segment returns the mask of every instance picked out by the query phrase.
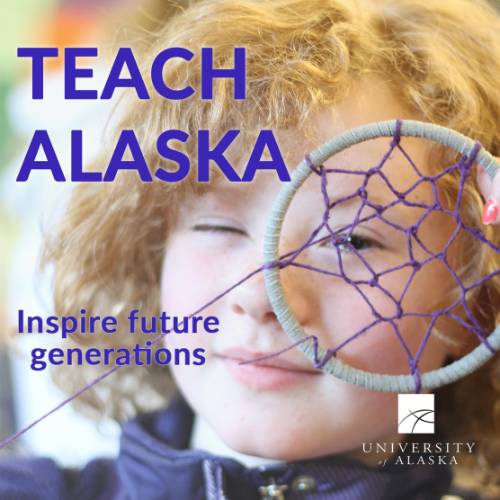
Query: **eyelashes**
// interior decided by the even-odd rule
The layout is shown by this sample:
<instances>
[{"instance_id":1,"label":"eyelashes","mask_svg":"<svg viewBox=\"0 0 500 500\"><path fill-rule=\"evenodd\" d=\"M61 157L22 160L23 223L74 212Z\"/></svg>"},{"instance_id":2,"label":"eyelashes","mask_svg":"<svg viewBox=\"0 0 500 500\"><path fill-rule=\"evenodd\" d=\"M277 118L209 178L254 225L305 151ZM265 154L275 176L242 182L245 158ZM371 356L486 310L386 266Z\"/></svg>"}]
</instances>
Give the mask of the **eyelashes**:
<instances>
[{"instance_id":1,"label":"eyelashes","mask_svg":"<svg viewBox=\"0 0 500 500\"><path fill-rule=\"evenodd\" d=\"M208 224L195 224L192 228L192 230L201 232L224 233L230 233L239 235L244 236L248 236L246 231L237 227L232 226L223 224Z\"/></svg>"},{"instance_id":2,"label":"eyelashes","mask_svg":"<svg viewBox=\"0 0 500 500\"><path fill-rule=\"evenodd\" d=\"M341 244L346 246L350 249L354 249L358 251L366 250L366 249L375 247L373 240L366 238L354 234L349 237L345 238Z\"/></svg>"},{"instance_id":3,"label":"eyelashes","mask_svg":"<svg viewBox=\"0 0 500 500\"><path fill-rule=\"evenodd\" d=\"M319 245L323 247L337 248L344 253L351 253L354 251L361 252L373 249L380 249L384 247L378 242L371 238L357 234L352 234L350 235L340 235L338 239L329 238ZM235 226L221 223L200 223L192 226L192 231L225 234L233 234L246 237L250 236L245 230Z\"/></svg>"},{"instance_id":4,"label":"eyelashes","mask_svg":"<svg viewBox=\"0 0 500 500\"><path fill-rule=\"evenodd\" d=\"M340 235L339 239L329 238L321 245L327 247L336 248L345 253L350 253L354 251L361 252L372 249L379 248L377 249L383 248L380 243L370 238L356 234L349 235Z\"/></svg>"}]
</instances>

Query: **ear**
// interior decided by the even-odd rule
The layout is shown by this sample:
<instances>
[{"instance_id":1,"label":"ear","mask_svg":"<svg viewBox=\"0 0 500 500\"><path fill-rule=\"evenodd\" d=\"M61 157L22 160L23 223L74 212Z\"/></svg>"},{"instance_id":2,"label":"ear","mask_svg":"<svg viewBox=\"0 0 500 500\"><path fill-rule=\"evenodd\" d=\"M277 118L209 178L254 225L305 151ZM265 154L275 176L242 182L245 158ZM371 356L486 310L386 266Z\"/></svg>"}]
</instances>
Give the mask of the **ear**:
<instances>
[{"instance_id":1,"label":"ear","mask_svg":"<svg viewBox=\"0 0 500 500\"><path fill-rule=\"evenodd\" d=\"M483 215L482 219L484 224L500 224L500 174L498 171L493 180L492 180L482 166L478 165L477 171L477 180L479 188L483 197L486 201L483 211ZM496 158L499 162L500 162L500 158Z\"/></svg>"}]
</instances>

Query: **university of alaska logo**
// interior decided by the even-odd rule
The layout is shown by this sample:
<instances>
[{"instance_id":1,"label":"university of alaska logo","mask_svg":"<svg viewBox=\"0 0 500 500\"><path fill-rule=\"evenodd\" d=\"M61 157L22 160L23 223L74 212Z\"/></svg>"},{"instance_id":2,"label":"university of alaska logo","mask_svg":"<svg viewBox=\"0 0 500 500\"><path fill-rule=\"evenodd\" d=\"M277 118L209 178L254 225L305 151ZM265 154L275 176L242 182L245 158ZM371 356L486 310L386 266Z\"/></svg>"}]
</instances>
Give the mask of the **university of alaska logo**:
<instances>
[{"instance_id":1,"label":"university of alaska logo","mask_svg":"<svg viewBox=\"0 0 500 500\"><path fill-rule=\"evenodd\" d=\"M398 394L398 433L403 434L434 434L434 394Z\"/></svg>"}]
</instances>

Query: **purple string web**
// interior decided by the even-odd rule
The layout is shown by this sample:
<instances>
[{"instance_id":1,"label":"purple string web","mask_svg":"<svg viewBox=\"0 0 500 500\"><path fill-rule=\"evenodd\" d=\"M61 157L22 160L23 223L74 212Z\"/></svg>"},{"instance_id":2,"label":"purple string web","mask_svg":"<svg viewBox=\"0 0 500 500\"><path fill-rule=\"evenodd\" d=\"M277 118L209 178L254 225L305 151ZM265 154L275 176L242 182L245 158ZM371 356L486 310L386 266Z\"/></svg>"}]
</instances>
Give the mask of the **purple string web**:
<instances>
[{"instance_id":1,"label":"purple string web","mask_svg":"<svg viewBox=\"0 0 500 500\"><path fill-rule=\"evenodd\" d=\"M320 369L343 348L355 339L382 323L388 323L400 343L408 361L410 372L414 376L416 392L421 391L421 376L418 364L428 340L439 318L446 315L474 334L492 353L496 351L488 342L486 332L474 316L467 302L467 295L500 273L499 269L466 285L447 260L447 252L461 231L465 231L495 252L500 254L500 248L487 239L479 229L466 225L459 215L466 180L481 148L477 142L468 155L462 155L457 162L443 169L436 175L424 175L401 145L400 120L389 147L378 164L367 170L357 170L316 166L307 154L305 159L310 169L320 180L320 187L324 208L321 222L301 246L281 256L275 262L268 262L251 272L192 313L189 317L199 314L264 269L294 267L341 279L354 288L369 308L373 317L372 321L333 348L328 348L321 357L319 342L317 335L309 335L278 352L240 364L257 363L276 357L305 342L311 341L313 346L314 367ZM377 219L406 235L409 259L405 263L380 271L375 271L363 254L350 244L356 226ZM434 261L441 261L453 278L460 293L459 298L444 308L426 312L403 311L402 303L418 271L424 266ZM431 212L440 212L452 218L456 222L456 226L444 247L438 252L432 252L418 235L418 228ZM417 181L405 191L396 190L383 170L384 166L395 150L400 152L418 177ZM330 240L337 252L339 271L327 270L297 261L298 257L308 248ZM27 426L0 442L0 449L5 448L19 437L60 409L123 367L123 365L114 365ZM397 321L410 316L422 318L428 321L425 333L415 355L412 354L399 329ZM356 175L361 179L361 186L351 194L331 202L327 193L328 176L332 174ZM451 210L440 203L436 183L445 176L456 173L460 177L455 205ZM330 223L330 213L338 205L357 198L362 201L352 222L334 230ZM383 215L397 205L422 209L423 213L414 224L408 227L398 224ZM367 190L368 182L374 176L379 176L394 196L394 201L382 206L370 201ZM356 256L370 275L370 279L351 279L343 267L341 249L347 248ZM403 269L411 270L401 294L397 297L381 285L380 278ZM367 286L383 293L396 307L393 315L381 315L370 301L370 296L362 289ZM431 183L434 201L430 204L409 200L408 196L424 183ZM423 260L418 260L415 255L415 244L427 254ZM160 334L150 341L151 345L157 344L166 334ZM460 306L465 314L466 320L453 311ZM361 216L366 206L373 211L369 215ZM318 236L326 232L326 236Z\"/></svg>"},{"instance_id":2,"label":"purple string web","mask_svg":"<svg viewBox=\"0 0 500 500\"><path fill-rule=\"evenodd\" d=\"M479 323L470 309L467 299L469 293L500 273L500 268L466 285L449 262L447 252L460 233L464 231L492 249L495 253L500 253L500 248L487 239L479 229L466 225L462 220L460 214L465 185L481 147L477 141L468 155L462 155L457 162L443 169L437 175L424 175L401 144L401 121L398 121L390 146L378 164L367 170L357 170L316 166L307 154L305 158L308 167L319 177L324 207L322 220L302 246L282 257L276 262L269 262L265 267L271 268L277 266L281 269L291 266L341 279L353 287L371 311L372 321L333 348L328 348L321 357L318 336L309 335L276 354L266 356L252 362L270 359L304 342L312 341L314 366L320 369L345 346L382 323L388 324L396 336L406 356L410 371L414 379L416 392L421 392L421 375L418 365L426 345L439 318L447 316L471 332L494 354L494 349L487 340L488 333ZM402 233L407 241L408 260L402 264L377 272L361 252L350 244L355 230L359 225L376 219ZM434 261L440 261L451 275L459 291L459 298L445 307L428 312L404 311L402 304L420 268ZM431 251L418 234L418 229L432 212L439 212L452 218L456 225L449 239L439 251ZM403 192L396 189L382 169L396 149L400 152L419 179ZM337 252L338 272L295 261L305 250L330 239ZM412 354L400 331L397 322L405 317L423 318L428 322L424 335L415 355ZM331 202L327 192L328 176L333 174L353 175L362 178L360 187L350 194ZM335 207L354 199L361 201L352 222L335 230L330 226L331 212ZM456 201L452 209L443 206L439 198L437 182L453 173L459 177ZM367 190L369 180L377 175L394 196L394 201L383 206L370 201ZM419 209L423 212L416 222L407 227L397 223L383 215L397 205ZM347 247L357 258L369 275L369 279L351 279L345 270L340 249ZM382 277L406 269L411 271L400 295L396 296L380 284ZM395 312L384 316L376 309L363 287L375 288L393 303ZM431 204L408 200L409 196L424 183L430 183L434 199ZM427 256L420 260L416 258L416 244ZM453 311L460 306L464 312L466 320ZM371 209L370 215L362 216L365 208ZM326 231L327 236L317 236Z\"/></svg>"}]
</instances>

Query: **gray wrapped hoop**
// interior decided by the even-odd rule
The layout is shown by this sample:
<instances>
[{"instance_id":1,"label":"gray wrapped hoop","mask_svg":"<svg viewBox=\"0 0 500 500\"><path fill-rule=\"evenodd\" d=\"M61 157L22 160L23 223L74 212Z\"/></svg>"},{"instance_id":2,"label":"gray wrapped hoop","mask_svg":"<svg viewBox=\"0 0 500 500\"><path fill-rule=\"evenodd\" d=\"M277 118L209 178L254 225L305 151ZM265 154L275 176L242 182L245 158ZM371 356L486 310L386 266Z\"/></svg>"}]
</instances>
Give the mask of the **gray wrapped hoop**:
<instances>
[{"instance_id":1,"label":"gray wrapped hoop","mask_svg":"<svg viewBox=\"0 0 500 500\"><path fill-rule=\"evenodd\" d=\"M286 213L295 194L312 172L310 167L304 159L293 172L291 182L285 184L275 200L267 225L264 243L264 262L269 263L276 262L279 258L279 244L282 226ZM415 392L415 381L413 375L389 375L369 372L354 368L344 363L333 356L323 367L323 371L349 383L376 391L407 393ZM395 136L398 120L370 124L347 131L335 137L311 153L309 157L313 164L319 166L330 157L351 146L371 139ZM482 343L468 354L448 365L421 375L421 391L428 391L453 382L473 372L492 357L493 353ZM293 342L305 340L308 336L298 322L285 299L280 277L279 267L270 265L264 269L266 290L273 309L284 330ZM449 147L464 155L469 154L475 145L474 141L457 132L447 128L423 122L405 120L400 123L400 135L428 139ZM499 169L500 165L490 153L481 149L476 159L492 179ZM490 346L497 351L500 347L500 323L487 339ZM314 363L314 349L310 342L302 342L297 347ZM324 358L326 351L320 346L316 354Z\"/></svg>"}]
</instances>

